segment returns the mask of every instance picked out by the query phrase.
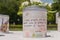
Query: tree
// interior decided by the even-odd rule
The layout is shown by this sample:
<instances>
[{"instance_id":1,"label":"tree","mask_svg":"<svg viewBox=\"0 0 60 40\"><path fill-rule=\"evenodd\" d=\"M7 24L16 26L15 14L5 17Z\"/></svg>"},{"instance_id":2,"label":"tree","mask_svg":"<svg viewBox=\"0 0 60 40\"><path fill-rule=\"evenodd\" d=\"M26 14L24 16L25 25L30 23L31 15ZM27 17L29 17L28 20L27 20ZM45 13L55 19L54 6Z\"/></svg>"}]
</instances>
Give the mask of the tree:
<instances>
[{"instance_id":1,"label":"tree","mask_svg":"<svg viewBox=\"0 0 60 40\"><path fill-rule=\"evenodd\" d=\"M18 9L19 9L20 1L21 0L0 0L0 14L3 14L11 16L10 17L10 21L9 19L10 23L16 22L18 18L19 16L20 19L20 16L17 15Z\"/></svg>"},{"instance_id":2,"label":"tree","mask_svg":"<svg viewBox=\"0 0 60 40\"><path fill-rule=\"evenodd\" d=\"M0 10L1 8L0 13L5 14L11 15L9 14L13 13L17 13L18 9L18 5L16 0L8 0L10 1L6 0L2 0L0 3Z\"/></svg>"},{"instance_id":3,"label":"tree","mask_svg":"<svg viewBox=\"0 0 60 40\"><path fill-rule=\"evenodd\" d=\"M52 4L52 10L57 10L58 13L60 10L60 0L55 0L53 1L57 1L56 2Z\"/></svg>"},{"instance_id":4,"label":"tree","mask_svg":"<svg viewBox=\"0 0 60 40\"><path fill-rule=\"evenodd\" d=\"M55 15L56 11L48 11L47 14L47 18L48 24L55 24L55 23L56 19L55 21L56 17Z\"/></svg>"},{"instance_id":5,"label":"tree","mask_svg":"<svg viewBox=\"0 0 60 40\"><path fill-rule=\"evenodd\" d=\"M48 24L55 24L55 20L56 16L55 15L56 11L54 10L53 12L52 7L53 6L49 6L49 4L46 5L47 13L47 18Z\"/></svg>"},{"instance_id":6,"label":"tree","mask_svg":"<svg viewBox=\"0 0 60 40\"><path fill-rule=\"evenodd\" d=\"M59 12L59 16L60 14L60 0L54 0L54 3L52 5L52 11L56 11Z\"/></svg>"}]
</instances>

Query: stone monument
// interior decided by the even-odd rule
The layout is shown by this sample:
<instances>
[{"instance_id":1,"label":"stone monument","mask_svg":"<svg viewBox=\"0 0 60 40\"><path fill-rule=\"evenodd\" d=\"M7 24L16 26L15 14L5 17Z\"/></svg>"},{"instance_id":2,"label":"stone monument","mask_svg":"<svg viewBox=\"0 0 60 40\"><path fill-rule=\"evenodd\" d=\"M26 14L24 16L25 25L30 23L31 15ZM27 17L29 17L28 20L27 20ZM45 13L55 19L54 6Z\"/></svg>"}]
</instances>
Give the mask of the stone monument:
<instances>
[{"instance_id":1,"label":"stone monument","mask_svg":"<svg viewBox=\"0 0 60 40\"><path fill-rule=\"evenodd\" d=\"M23 9L23 31L24 37L45 37L47 33L47 11L44 7L40 7L35 5L31 5L33 6L29 6Z\"/></svg>"},{"instance_id":2,"label":"stone monument","mask_svg":"<svg viewBox=\"0 0 60 40\"><path fill-rule=\"evenodd\" d=\"M9 16L7 15L0 15L0 32L8 32L9 30Z\"/></svg>"}]
</instances>

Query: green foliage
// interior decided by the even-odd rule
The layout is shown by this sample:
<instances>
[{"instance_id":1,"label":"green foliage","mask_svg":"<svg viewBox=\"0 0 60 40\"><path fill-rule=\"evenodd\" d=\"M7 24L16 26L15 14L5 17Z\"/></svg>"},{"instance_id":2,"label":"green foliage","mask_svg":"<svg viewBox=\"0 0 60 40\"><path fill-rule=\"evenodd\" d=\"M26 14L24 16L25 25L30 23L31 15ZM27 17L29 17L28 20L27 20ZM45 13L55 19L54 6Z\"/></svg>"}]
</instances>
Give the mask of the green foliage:
<instances>
[{"instance_id":1,"label":"green foliage","mask_svg":"<svg viewBox=\"0 0 60 40\"><path fill-rule=\"evenodd\" d=\"M19 23L22 19L23 18L17 15L17 14L20 4L21 2L22 4L21 0L0 0L0 14L3 14L11 16L10 17L10 18L9 22L13 24L13 23L17 23L15 24ZM19 22L16 20L19 19ZM22 23L20 23L20 24L21 24Z\"/></svg>"},{"instance_id":2,"label":"green foliage","mask_svg":"<svg viewBox=\"0 0 60 40\"><path fill-rule=\"evenodd\" d=\"M56 0L52 0L56 3L58 1Z\"/></svg>"},{"instance_id":3,"label":"green foliage","mask_svg":"<svg viewBox=\"0 0 60 40\"><path fill-rule=\"evenodd\" d=\"M10 28L15 28L13 27L18 28L22 28L22 25L10 25Z\"/></svg>"},{"instance_id":4,"label":"green foliage","mask_svg":"<svg viewBox=\"0 0 60 40\"><path fill-rule=\"evenodd\" d=\"M52 6L52 10L55 10L60 11L60 4L56 3L53 3Z\"/></svg>"},{"instance_id":5,"label":"green foliage","mask_svg":"<svg viewBox=\"0 0 60 40\"><path fill-rule=\"evenodd\" d=\"M17 2L19 1L13 0L1 0L0 3L0 14L6 14L10 15L12 13L17 13L18 9L18 3Z\"/></svg>"},{"instance_id":6,"label":"green foliage","mask_svg":"<svg viewBox=\"0 0 60 40\"><path fill-rule=\"evenodd\" d=\"M48 15L48 21L51 21L49 22L54 21L54 17L53 13L49 13L49 11L47 15Z\"/></svg>"},{"instance_id":7,"label":"green foliage","mask_svg":"<svg viewBox=\"0 0 60 40\"><path fill-rule=\"evenodd\" d=\"M55 15L56 11L52 11L52 7L47 4L48 5L44 5L44 3L37 2L33 2L33 3L27 5L27 6L36 5L41 7L45 7L46 8L48 12L47 17L48 15L47 19L48 17L47 21L48 19L48 23L55 22ZM22 16L20 15L22 15L22 11L25 6L26 8L25 4L24 6L20 5L19 8L18 15ZM51 12L50 13L50 11L51 11Z\"/></svg>"},{"instance_id":8,"label":"green foliage","mask_svg":"<svg viewBox=\"0 0 60 40\"><path fill-rule=\"evenodd\" d=\"M23 30L23 26L21 25L10 25L10 29L9 27L10 31L22 31ZM57 30L57 25L55 24L49 24L48 26L47 24L47 29L50 30Z\"/></svg>"},{"instance_id":9,"label":"green foliage","mask_svg":"<svg viewBox=\"0 0 60 40\"><path fill-rule=\"evenodd\" d=\"M57 24L49 24L48 26L47 24L47 29L50 30L57 30Z\"/></svg>"},{"instance_id":10,"label":"green foliage","mask_svg":"<svg viewBox=\"0 0 60 40\"><path fill-rule=\"evenodd\" d=\"M57 10L59 13L60 9L60 0L53 0L56 1L56 2L52 4L52 8L53 10Z\"/></svg>"},{"instance_id":11,"label":"green foliage","mask_svg":"<svg viewBox=\"0 0 60 40\"><path fill-rule=\"evenodd\" d=\"M46 7L47 10L50 11L53 9L47 4Z\"/></svg>"},{"instance_id":12,"label":"green foliage","mask_svg":"<svg viewBox=\"0 0 60 40\"><path fill-rule=\"evenodd\" d=\"M56 16L55 15L56 11L48 11L47 15L47 19L48 23L55 23Z\"/></svg>"},{"instance_id":13,"label":"green foliage","mask_svg":"<svg viewBox=\"0 0 60 40\"><path fill-rule=\"evenodd\" d=\"M57 4L57 2L52 4L52 8L50 7L49 6L47 3L46 7L43 3L37 2L35 2L31 3L30 0L0 0L0 14L6 14L10 16L10 23L16 22L17 24L17 19L19 18L21 22L22 20L22 11L24 7L32 5L37 5L41 7L42 5L42 7L45 6L45 8L49 11L53 11L55 10L60 11L60 5L60 1L58 0L59 2ZM53 13L49 12L48 13L48 21L51 21L49 22L54 21L55 15L54 17L54 12ZM20 5L24 2L27 1L29 2L29 4L25 6L24 4L24 6ZM18 14L18 15L17 16L17 14ZM13 17L13 15L14 15L14 16Z\"/></svg>"},{"instance_id":14,"label":"green foliage","mask_svg":"<svg viewBox=\"0 0 60 40\"><path fill-rule=\"evenodd\" d=\"M52 10L54 11L57 10L55 11L60 13L60 0L54 0L54 3L52 5Z\"/></svg>"},{"instance_id":15,"label":"green foliage","mask_svg":"<svg viewBox=\"0 0 60 40\"><path fill-rule=\"evenodd\" d=\"M22 27L23 29L22 25L10 25L9 28L10 26L10 31L22 31Z\"/></svg>"},{"instance_id":16,"label":"green foliage","mask_svg":"<svg viewBox=\"0 0 60 40\"><path fill-rule=\"evenodd\" d=\"M20 4L19 9L17 14L21 16L22 14L23 9L28 6L35 5L39 6L40 7L45 7L45 8L47 7L43 5L45 4L39 2L35 2L31 3L30 0L28 0L28 2L30 4L26 5L21 5ZM27 1L27 0L26 0L26 1Z\"/></svg>"},{"instance_id":17,"label":"green foliage","mask_svg":"<svg viewBox=\"0 0 60 40\"><path fill-rule=\"evenodd\" d=\"M35 2L31 3L31 5L38 5L42 3L39 2Z\"/></svg>"}]
</instances>

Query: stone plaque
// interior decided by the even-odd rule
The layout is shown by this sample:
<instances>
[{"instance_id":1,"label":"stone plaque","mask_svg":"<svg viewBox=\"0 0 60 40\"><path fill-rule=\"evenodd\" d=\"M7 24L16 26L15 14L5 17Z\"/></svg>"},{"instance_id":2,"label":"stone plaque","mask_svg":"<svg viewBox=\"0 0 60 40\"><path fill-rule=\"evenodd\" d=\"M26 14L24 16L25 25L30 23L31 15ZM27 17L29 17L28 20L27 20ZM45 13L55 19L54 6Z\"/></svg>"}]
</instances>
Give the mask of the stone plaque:
<instances>
[{"instance_id":1,"label":"stone plaque","mask_svg":"<svg viewBox=\"0 0 60 40\"><path fill-rule=\"evenodd\" d=\"M58 20L57 26L58 25L57 29L58 29L59 32L60 30L60 18L59 16L57 20Z\"/></svg>"},{"instance_id":2,"label":"stone plaque","mask_svg":"<svg viewBox=\"0 0 60 40\"><path fill-rule=\"evenodd\" d=\"M0 32L8 32L9 30L9 16L7 15L0 15Z\"/></svg>"},{"instance_id":3,"label":"stone plaque","mask_svg":"<svg viewBox=\"0 0 60 40\"><path fill-rule=\"evenodd\" d=\"M43 7L39 8L41 7L37 6L33 5L34 6L29 6L24 9L23 12L23 27L24 37L45 37L47 32L47 10Z\"/></svg>"}]
</instances>

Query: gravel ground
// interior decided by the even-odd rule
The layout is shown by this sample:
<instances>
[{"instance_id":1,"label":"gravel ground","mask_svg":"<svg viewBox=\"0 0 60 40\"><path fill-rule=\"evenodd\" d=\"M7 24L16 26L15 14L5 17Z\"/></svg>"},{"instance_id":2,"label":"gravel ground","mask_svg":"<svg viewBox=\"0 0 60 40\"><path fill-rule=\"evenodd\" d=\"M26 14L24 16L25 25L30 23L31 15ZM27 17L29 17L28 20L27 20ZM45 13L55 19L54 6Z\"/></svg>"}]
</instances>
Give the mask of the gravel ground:
<instances>
[{"instance_id":1,"label":"gravel ground","mask_svg":"<svg viewBox=\"0 0 60 40\"><path fill-rule=\"evenodd\" d=\"M48 31L47 33L48 37L40 38L24 38L23 36L23 32L21 31L11 31L8 33L1 33L0 31L0 40L60 40L60 32L56 31Z\"/></svg>"}]
</instances>

